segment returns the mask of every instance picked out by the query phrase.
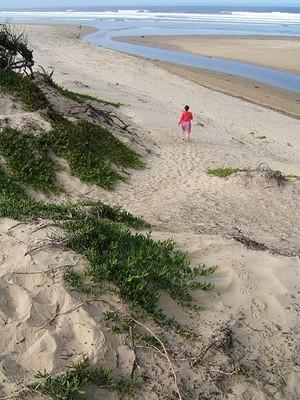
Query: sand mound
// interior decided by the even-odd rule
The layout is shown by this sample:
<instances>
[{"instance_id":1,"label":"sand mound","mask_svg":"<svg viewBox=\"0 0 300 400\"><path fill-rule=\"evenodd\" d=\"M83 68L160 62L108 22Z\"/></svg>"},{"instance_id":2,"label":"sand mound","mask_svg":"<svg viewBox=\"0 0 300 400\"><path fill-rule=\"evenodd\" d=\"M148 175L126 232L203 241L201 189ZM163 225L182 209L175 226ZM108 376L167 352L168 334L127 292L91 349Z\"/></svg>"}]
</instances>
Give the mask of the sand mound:
<instances>
[{"instance_id":1,"label":"sand mound","mask_svg":"<svg viewBox=\"0 0 300 400\"><path fill-rule=\"evenodd\" d=\"M40 113L36 112L25 112L19 104L13 99L9 96L5 96L1 95L0 98L0 127L9 126L24 132L38 132L49 131L51 127L50 123L45 120Z\"/></svg>"},{"instance_id":2,"label":"sand mound","mask_svg":"<svg viewBox=\"0 0 300 400\"><path fill-rule=\"evenodd\" d=\"M65 265L78 269L84 267L84 262L76 253L46 246L39 248L40 244L49 242L49 235L58 235L62 233L55 227L48 227L42 222L20 224L11 220L2 220L0 227L1 258L0 263L0 291L1 373L1 382L0 391L1 395L10 394L33 381L37 371L45 371L56 373L63 370L73 361L88 356L92 364L114 369L120 375L129 376L132 370L133 354L129 347L123 344L121 338L112 335L103 323L103 312L121 307L112 296L104 296L102 301L88 303L77 294L67 290L62 276Z\"/></svg>"},{"instance_id":3,"label":"sand mound","mask_svg":"<svg viewBox=\"0 0 300 400\"><path fill-rule=\"evenodd\" d=\"M198 374L212 370L208 378L211 384L218 382L216 386L224 393L230 393L229 399L298 399L300 394L297 378L299 371L299 347L297 339L300 331L299 309L300 292L297 284L300 268L300 259L295 257L289 258L248 250L239 243L208 235L178 233L171 235L180 247L188 251L193 262L211 265L215 263L219 266L216 273L208 279L216 285L213 292L195 294L199 304L203 304L205 308L198 317L193 315L195 325L201 326L202 340L204 347L210 343L211 333L223 322L230 321L233 345L224 355L224 349L218 354L215 349L206 353L205 357L201 358L198 365ZM165 239L170 236L169 232L153 233L157 239ZM223 398L210 392L210 398ZM238 374L233 374L234 368L238 368ZM191 367L188 363L181 368Z\"/></svg>"}]
</instances>

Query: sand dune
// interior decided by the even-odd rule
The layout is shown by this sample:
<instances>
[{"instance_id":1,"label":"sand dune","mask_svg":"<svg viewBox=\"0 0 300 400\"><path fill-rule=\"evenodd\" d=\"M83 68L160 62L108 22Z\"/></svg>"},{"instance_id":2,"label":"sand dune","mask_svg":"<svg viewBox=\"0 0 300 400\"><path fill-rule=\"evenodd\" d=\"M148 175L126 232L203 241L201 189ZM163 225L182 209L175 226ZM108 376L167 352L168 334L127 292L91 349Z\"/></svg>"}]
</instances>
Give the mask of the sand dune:
<instances>
[{"instance_id":1,"label":"sand dune","mask_svg":"<svg viewBox=\"0 0 300 400\"><path fill-rule=\"evenodd\" d=\"M64 267L82 268L85 262L76 253L42 245L49 242L49 235L62 235L59 230L42 222L20 224L12 220L2 220L0 226L1 266L0 275L1 295L0 299L1 353L1 386L5 388L5 393L11 394L21 386L35 381L33 377L37 371L55 371L63 369L73 361L87 355L93 364L99 363L107 368L116 368L118 363L119 371L125 375L130 374L132 351L108 331L104 331L102 325L103 313L114 308L119 310L120 306L112 296L107 296L103 301L86 304L77 294L67 291L62 276ZM126 365L118 362L118 352L126 358Z\"/></svg>"},{"instance_id":2,"label":"sand dune","mask_svg":"<svg viewBox=\"0 0 300 400\"><path fill-rule=\"evenodd\" d=\"M300 121L253 104L213 91L171 74L147 61L101 48L77 40L72 27L27 27L27 32L39 64L56 67L54 79L70 89L78 90L78 81L85 85L84 92L123 103L120 113L130 121L132 136L128 135L122 139L141 149L148 166L144 171L132 171L129 183L119 183L114 193L83 184L67 171L60 172L59 178L67 193L55 196L57 200L97 199L119 205L149 221L153 226L152 236L157 239L173 238L180 249L187 250L194 264L218 265L217 272L208 279L216 285L211 292L196 292L195 297L205 310L197 313L177 307L167 296L162 296L162 305L168 312L195 330L201 337L201 343L188 345L175 339L168 344L187 399L276 399L299 400L299 327L300 298L298 283L300 271L299 226L300 181L295 179L282 186L266 180L255 168L264 162L274 170L279 170L285 175L300 175ZM47 247L34 251L34 247L52 233L60 233L56 228L49 226L42 227L40 222L19 225L17 221L2 220L0 226L0 279L1 290L0 309L1 348L0 393L6 396L19 387L20 382L29 381L37 370L59 371L81 354L88 354L93 360L127 374L132 364L132 351L122 344L122 337L114 335L103 327L101 318L106 310L125 307L110 295L103 302L77 307L83 300L64 287L61 268L66 265L81 269L85 262L74 253ZM138 399L168 399L172 379L164 362L157 354L140 352L138 356L150 378L133 398ZM221 323L231 324L233 345L230 354L211 352L194 368L187 359L191 349L197 352L210 341L212 334ZM183 142L177 127L178 115L184 103L189 103L195 116L191 143ZM252 172L241 172L224 179L207 175L207 169L226 166L246 168ZM245 236L266 246L266 251L250 250L232 238L238 228ZM4 99L0 108L1 120L8 118L15 120L8 100ZM236 370L220 373L220 368L234 362ZM90 393L89 398L95 400L100 392ZM110 399L117 399L118 395L112 394Z\"/></svg>"}]
</instances>

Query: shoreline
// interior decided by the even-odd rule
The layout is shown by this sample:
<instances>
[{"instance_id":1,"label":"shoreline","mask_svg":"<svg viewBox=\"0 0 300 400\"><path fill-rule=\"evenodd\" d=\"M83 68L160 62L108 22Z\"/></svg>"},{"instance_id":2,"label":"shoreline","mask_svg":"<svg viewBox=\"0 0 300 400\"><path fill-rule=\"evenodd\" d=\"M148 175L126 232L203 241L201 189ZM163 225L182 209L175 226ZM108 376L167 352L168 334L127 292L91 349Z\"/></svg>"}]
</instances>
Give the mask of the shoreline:
<instances>
[{"instance_id":1,"label":"shoreline","mask_svg":"<svg viewBox=\"0 0 300 400\"><path fill-rule=\"evenodd\" d=\"M263 107L286 115L296 119L300 119L300 95L253 80L242 78L228 74L201 69L164 62L149 60L171 73L207 88L213 91L228 95Z\"/></svg>"},{"instance_id":2,"label":"shoreline","mask_svg":"<svg viewBox=\"0 0 300 400\"><path fill-rule=\"evenodd\" d=\"M136 57L140 60L146 60L162 68L171 73L214 91L222 93L251 103L256 104L294 118L300 119L300 94L279 88L253 80L248 79L220 72L208 70L203 68L198 68L156 60L145 57L132 54L123 51L106 48L120 54L126 54L132 57ZM61 27L75 29L81 26L77 38L89 44L93 44L98 47L107 48L104 46L95 44L87 39L87 36L98 31L97 27L86 25L79 25L57 24ZM113 40L126 42L134 44L142 44L148 46L142 42L150 37L134 37L127 36L125 37L113 37ZM221 36L213 35L204 35L200 38L219 40ZM300 38L294 37L279 37L280 40L291 40L300 43ZM273 36L254 36L253 39L273 40ZM199 38L198 34L189 36L170 36L170 38L188 38L192 37ZM246 36L231 36L225 37L229 39L236 38L249 38ZM32 24L36 26L47 26L52 27L56 24ZM153 46L148 47L167 48L170 50L178 50L171 47ZM166 36L151 36L151 38L156 38L160 40ZM17 25L27 25L30 27L31 24L19 24Z\"/></svg>"},{"instance_id":3,"label":"shoreline","mask_svg":"<svg viewBox=\"0 0 300 400\"><path fill-rule=\"evenodd\" d=\"M300 120L300 93L293 92L275 87L258 81L220 72L208 70L203 68L198 68L151 59L144 57L130 54L132 56L141 59L145 59L150 62L163 68L169 72L176 75L198 84L206 88L244 100L287 115ZM144 44L144 38L135 37L134 41L128 40L128 37L122 37L123 41L134 44ZM208 36L215 40L218 36ZM180 50L176 49L168 47L168 50ZM114 37L113 40L119 40L119 37ZM127 52L117 51L120 53L129 54ZM295 41L300 43L300 38ZM163 49L164 47L152 46ZM273 40L269 36L267 40ZM157 38L162 38L162 36L157 36Z\"/></svg>"},{"instance_id":4,"label":"shoreline","mask_svg":"<svg viewBox=\"0 0 300 400\"><path fill-rule=\"evenodd\" d=\"M115 36L111 38L114 40L149 47L169 50L211 58L220 58L225 60L241 62L272 69L293 74L300 74L300 37L294 36L272 36L268 35L264 36L255 35L255 36L228 35L224 36L220 35L174 35L170 36L162 35L155 35L151 36ZM277 60L278 55L273 53L273 59L268 61L265 52L271 51L263 47L264 55L254 54L254 52L258 53L261 49L252 49L259 44L264 45L266 41L276 43L276 46L282 42L297 44L297 51L299 49L299 53L295 50L297 56L297 61L292 62L292 65L282 66L283 61L287 64L291 64L291 59L283 59ZM241 47L246 43L251 52L250 56L241 55L245 49ZM252 60L256 57L256 61ZM263 60L260 56L265 58Z\"/></svg>"}]
</instances>

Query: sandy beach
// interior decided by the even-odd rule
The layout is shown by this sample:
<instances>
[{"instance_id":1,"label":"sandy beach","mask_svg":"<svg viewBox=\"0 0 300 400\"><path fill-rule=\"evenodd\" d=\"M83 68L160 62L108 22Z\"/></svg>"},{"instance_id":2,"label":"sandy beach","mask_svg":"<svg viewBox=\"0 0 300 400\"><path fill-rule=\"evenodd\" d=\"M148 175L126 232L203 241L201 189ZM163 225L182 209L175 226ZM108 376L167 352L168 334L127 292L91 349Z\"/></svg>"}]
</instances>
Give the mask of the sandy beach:
<instances>
[{"instance_id":1,"label":"sandy beach","mask_svg":"<svg viewBox=\"0 0 300 400\"><path fill-rule=\"evenodd\" d=\"M209 36L205 35L201 36L192 36L188 35L182 36L151 36L135 37L131 36L121 37L116 37L117 40L123 40L132 43L184 52L211 57L217 57L225 59L250 63L298 74L300 73L300 39L296 37L258 36Z\"/></svg>"},{"instance_id":2,"label":"sandy beach","mask_svg":"<svg viewBox=\"0 0 300 400\"><path fill-rule=\"evenodd\" d=\"M133 37L127 36L125 37L115 37L115 40L165 49L178 51L210 57L217 57L230 60L250 63L288 72L300 74L300 42L299 38L271 37L244 37L228 36L224 37L208 36L153 36ZM218 73L208 70L182 66L170 63L160 62L159 64L171 72L207 87L259 104L296 116L300 116L300 101L299 94L282 90L260 82L253 81L228 74Z\"/></svg>"},{"instance_id":3,"label":"sandy beach","mask_svg":"<svg viewBox=\"0 0 300 400\"><path fill-rule=\"evenodd\" d=\"M300 247L299 243L300 227L300 120L268 108L272 107L299 117L299 103L287 94L278 95L283 105L274 105L276 93L261 89L262 94L256 98L245 95L241 85L232 97L225 93L232 82L222 88L211 82L214 91L207 87L211 73L199 81L177 67L158 64L91 44L78 37L78 28L63 26L36 26L25 27L29 42L34 51L36 63L48 70L55 69L53 79L67 89L122 103L118 116L130 126L130 132L116 133L122 141L141 153L147 165L146 169L131 172L128 182L120 182L113 192L83 183L66 169L58 172L58 179L65 191L52 197L57 201L97 199L107 203L121 206L133 214L144 217L151 225L152 237L158 240L172 238L180 249L187 252L193 264L217 265L217 271L207 279L215 285L212 291L196 291L194 295L202 311L185 310L163 293L161 304L166 313L197 332L202 341L190 344L174 335L168 337L167 347L176 371L183 400L211 399L218 400L300 400L299 378L300 374L299 344L300 334ZM70 264L80 270L87 262L72 251L46 247L28 254L37 243L62 232L56 227L42 226L40 221L22 224L9 219L0 219L0 359L0 399L8 399L26 383L31 382L36 371L45 369L55 374L85 353L96 363L109 367L122 376L130 373L135 354L123 335L115 335L102 324L103 313L109 310L126 310L126 305L114 294L108 294L99 304L79 306L82 300L63 284L62 268ZM143 400L177 399L169 367L159 352L137 350L137 357L147 378L131 399ZM0 100L0 120L19 127L39 120L39 115L18 109L9 98L2 96ZM189 104L194 115L191 142L183 141L177 125L179 114L184 104ZM216 337L214 332L225 325L230 327L230 345L226 351L215 349L202 353ZM242 170L224 179L206 174L208 169L232 167ZM103 395L109 400L119 400L119 395L99 389L89 394L88 400L97 400ZM289 178L281 185L261 172L278 171ZM219 75L210 79L227 81ZM191 361L192 350L199 358ZM37 396L33 399L40 400L46 398ZM249 93L259 89L249 88Z\"/></svg>"}]
</instances>

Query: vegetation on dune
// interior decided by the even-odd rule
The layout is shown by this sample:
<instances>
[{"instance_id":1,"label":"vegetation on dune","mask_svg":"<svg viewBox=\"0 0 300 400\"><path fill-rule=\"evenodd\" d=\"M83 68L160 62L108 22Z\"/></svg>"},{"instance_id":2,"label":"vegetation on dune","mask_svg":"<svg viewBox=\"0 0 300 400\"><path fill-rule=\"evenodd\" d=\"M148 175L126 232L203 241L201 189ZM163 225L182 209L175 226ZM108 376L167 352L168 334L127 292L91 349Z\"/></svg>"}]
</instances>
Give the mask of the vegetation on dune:
<instances>
[{"instance_id":1,"label":"vegetation on dune","mask_svg":"<svg viewBox=\"0 0 300 400\"><path fill-rule=\"evenodd\" d=\"M246 172L250 175L250 174L254 175L257 174L264 178L268 181L274 181L279 187L284 185L286 182L296 180L300 178L296 175L284 175L281 171L270 168L267 163L264 162L259 164L256 168L252 169L248 168L236 168L228 167L222 168L210 169L206 172L210 175L217 176L223 178L227 177L238 172Z\"/></svg>"},{"instance_id":2,"label":"vegetation on dune","mask_svg":"<svg viewBox=\"0 0 300 400\"><path fill-rule=\"evenodd\" d=\"M141 218L134 216L126 211L122 209L118 206L112 206L99 202L86 201L82 203L86 207L88 207L89 212L97 218L107 219L112 221L121 223L129 227L136 229L150 228L151 226Z\"/></svg>"},{"instance_id":3,"label":"vegetation on dune","mask_svg":"<svg viewBox=\"0 0 300 400\"><path fill-rule=\"evenodd\" d=\"M222 168L210 169L206 172L210 175L212 175L224 178L229 176L235 173L245 171L245 169L235 168L229 167L226 167Z\"/></svg>"},{"instance_id":4,"label":"vegetation on dune","mask_svg":"<svg viewBox=\"0 0 300 400\"><path fill-rule=\"evenodd\" d=\"M81 120L75 123L62 118L53 123L53 129L49 134L49 140L55 153L65 158L68 162L72 172L75 175L85 182L95 184L107 189L111 190L118 180L126 180L125 168L139 169L144 167L144 164L137 153L127 147L117 139L107 130L98 125L93 124L87 121Z\"/></svg>"},{"instance_id":5,"label":"vegetation on dune","mask_svg":"<svg viewBox=\"0 0 300 400\"><path fill-rule=\"evenodd\" d=\"M118 380L114 378L112 370L103 368L90 368L87 357L75 363L70 365L65 373L54 377L46 372L38 372L36 378L40 380L40 384L36 385L41 393L47 395L51 396L53 400L73 400L79 396L82 398L88 385L92 384L98 387L106 389L110 391L117 391L121 394L132 395L138 381L134 375L131 379L125 380Z\"/></svg>"},{"instance_id":6,"label":"vegetation on dune","mask_svg":"<svg viewBox=\"0 0 300 400\"><path fill-rule=\"evenodd\" d=\"M69 246L75 251L84 255L89 262L90 266L85 273L95 283L106 281L112 282L117 286L121 297L133 306L138 307L151 314L157 310L157 304L162 290L166 291L175 299L184 303L192 302L191 289L209 289L211 286L194 280L207 273L202 265L193 269L190 265L186 254L174 249L173 241L156 242L147 235L137 233L133 234L121 224L104 219L88 218L83 226L74 221L66 221L63 226L69 232Z\"/></svg>"},{"instance_id":7,"label":"vegetation on dune","mask_svg":"<svg viewBox=\"0 0 300 400\"><path fill-rule=\"evenodd\" d=\"M32 142L28 148L28 154L21 154L26 143L30 141L29 136L16 131L13 144L9 145L7 138L14 136L13 131L9 129L1 133L1 153L7 160L15 175L21 182L29 184L40 190L54 190L53 176L55 169L54 163L45 154L50 148L59 155L65 157L70 166L72 173L85 182L95 184L109 190L113 188L117 181L121 180L125 181L127 177L125 169L129 168L138 169L143 168L144 164L138 154L126 146L116 138L107 130L98 125L82 120L75 122L66 119L56 113L45 95L39 87L35 80L16 72L10 67L1 68L2 63L0 67L0 90L4 93L11 95L21 102L25 109L31 111L45 110L53 128L50 133L44 133L43 138L32 138ZM110 103L89 96L76 93L67 90L54 83L50 74L47 79L61 94L79 102L88 99L106 103ZM3 32L0 28L0 62L1 60L1 39ZM36 168L38 163L40 164L40 171ZM44 175L44 185L41 179ZM28 159L33 155L32 160ZM19 148L14 150L14 146Z\"/></svg>"},{"instance_id":8,"label":"vegetation on dune","mask_svg":"<svg viewBox=\"0 0 300 400\"><path fill-rule=\"evenodd\" d=\"M109 105L114 106L112 107L119 108L121 105L121 103L112 102L110 101L104 100L95 96L90 95L71 91L56 83L53 79L54 69L53 69L49 72L45 70L41 65L40 68L40 72L44 79L49 85L55 89L63 96L70 99L80 103L83 100L87 100L94 101L100 104Z\"/></svg>"},{"instance_id":9,"label":"vegetation on dune","mask_svg":"<svg viewBox=\"0 0 300 400\"><path fill-rule=\"evenodd\" d=\"M109 105L115 108L120 108L121 104L122 103L118 103L105 100L101 99L97 97L86 94L71 91L59 85L53 81L52 82L52 86L62 95L70 99L75 101L80 102L83 100L87 100L94 101L100 104Z\"/></svg>"},{"instance_id":10,"label":"vegetation on dune","mask_svg":"<svg viewBox=\"0 0 300 400\"><path fill-rule=\"evenodd\" d=\"M170 241L156 242L148 235L137 233L132 233L127 227L136 228L149 226L140 218L134 217L121 209L107 206L100 202L86 202L75 204L55 204L39 202L29 197L16 181L6 175L4 170L0 168L0 217L8 217L21 220L26 219L44 218L55 220L67 231L67 246L84 256L91 264L85 273L95 285L101 286L104 282L111 282L115 284L121 297L132 305L154 315L163 322L162 316L157 308L161 290L165 290L175 299L181 303L187 304L192 302L191 291L195 289L210 289L211 285L198 281L198 277L212 273L214 269L207 269L203 266L192 268L185 253L174 249L174 243ZM76 286L80 288L80 282L76 278ZM69 274L69 282L72 282L71 278Z\"/></svg>"},{"instance_id":11,"label":"vegetation on dune","mask_svg":"<svg viewBox=\"0 0 300 400\"><path fill-rule=\"evenodd\" d=\"M56 191L57 187L55 183L55 173L59 167L49 156L49 146L44 137L37 136L33 134L23 133L15 129L7 127L0 132L0 153L5 159L13 177L21 183L32 186L35 189L45 191L45 192Z\"/></svg>"},{"instance_id":12,"label":"vegetation on dune","mask_svg":"<svg viewBox=\"0 0 300 400\"><path fill-rule=\"evenodd\" d=\"M58 220L66 218L70 218L78 213L78 206L66 204L63 205L51 203L45 203L35 200L27 195L23 187L10 176L8 176L5 170L0 165L0 218L3 217L21 220L31 220L39 218Z\"/></svg>"},{"instance_id":13,"label":"vegetation on dune","mask_svg":"<svg viewBox=\"0 0 300 400\"><path fill-rule=\"evenodd\" d=\"M53 178L55 171L55 163L45 154L52 149L56 154L66 158L73 174L85 182L98 185L106 189L111 190L119 179L125 181L127 177L126 168L139 169L144 168L144 164L139 155L114 137L108 130L84 120L80 120L76 122L70 121L56 114L45 96L38 87L35 82L28 78L9 71L0 70L0 87L4 87L6 92L16 96L28 110L35 111L41 108L47 108L48 117L53 127L52 132L44 133L41 138L33 135L25 134L9 128L1 132L1 151L3 156L8 158L8 162L18 175L20 180L42 190L54 190ZM27 143L28 151L21 154ZM9 143L8 137L13 138L13 143ZM7 74L11 79L4 78ZM2 85L1 78L6 82ZM40 180L44 176L44 183Z\"/></svg>"},{"instance_id":14,"label":"vegetation on dune","mask_svg":"<svg viewBox=\"0 0 300 400\"><path fill-rule=\"evenodd\" d=\"M23 76L13 71L5 69L0 68L0 92L11 95L17 100L21 102L25 109L29 111L36 111L47 108L50 106L49 102L46 97L42 91L38 86L34 80L26 76Z\"/></svg>"},{"instance_id":15,"label":"vegetation on dune","mask_svg":"<svg viewBox=\"0 0 300 400\"><path fill-rule=\"evenodd\" d=\"M152 315L159 323L171 326L179 330L180 326L169 320L157 306L161 290L166 290L175 299L182 303L191 303L192 299L190 291L197 288L209 289L210 285L194 280L208 272L202 266L194 269L190 265L186 254L176 250L173 241L155 242L148 235L133 233L127 228L144 228L148 226L143 220L115 207L107 206L99 202L94 203L66 204L60 205L36 201L26 194L24 186L29 185L42 190L56 190L53 177L57 166L47 155L50 149L67 160L73 173L85 182L93 183L108 189L112 189L117 180L126 180L124 168L143 168L144 164L138 155L119 141L108 131L100 126L81 120L74 122L66 119L55 112L35 83L26 77L11 72L12 81L6 89L14 93L16 88L33 84L41 102L36 102L34 97L24 96L22 101L30 109L47 106L47 114L53 129L39 137L9 128L4 129L0 135L0 150L9 167L9 175L0 165L0 217L8 217L16 219L27 219L44 218L57 221L65 228L68 238L68 246L86 257L91 265L85 273L96 287L106 281L115 284L122 298L132 305ZM71 285L88 291L87 286L79 282L79 277L66 272L65 277Z\"/></svg>"}]
</instances>

